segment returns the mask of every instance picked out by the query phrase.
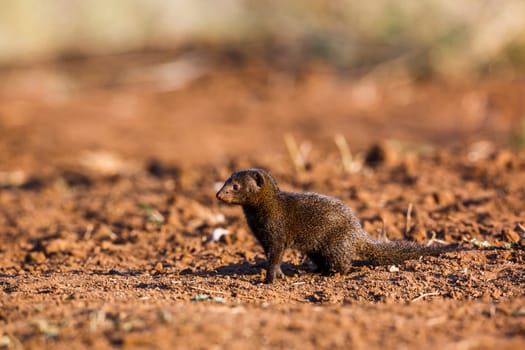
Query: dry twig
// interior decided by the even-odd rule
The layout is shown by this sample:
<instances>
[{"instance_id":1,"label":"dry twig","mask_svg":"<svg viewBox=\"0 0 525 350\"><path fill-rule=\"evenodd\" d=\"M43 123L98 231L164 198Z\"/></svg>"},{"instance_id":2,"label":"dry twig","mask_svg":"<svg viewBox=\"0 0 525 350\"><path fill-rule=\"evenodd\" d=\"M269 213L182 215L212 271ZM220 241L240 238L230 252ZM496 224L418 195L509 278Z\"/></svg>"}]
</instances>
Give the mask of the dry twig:
<instances>
[{"instance_id":1,"label":"dry twig","mask_svg":"<svg viewBox=\"0 0 525 350\"><path fill-rule=\"evenodd\" d=\"M432 236L427 245L428 246L432 245L435 242L444 245L449 245L450 243L443 240L439 239L436 238L436 232L434 231L432 231Z\"/></svg>"},{"instance_id":2,"label":"dry twig","mask_svg":"<svg viewBox=\"0 0 525 350\"><path fill-rule=\"evenodd\" d=\"M203 288L192 286L187 286L191 289L202 291L209 293L216 293L225 295L229 295L231 293L226 292L211 290Z\"/></svg>"},{"instance_id":3,"label":"dry twig","mask_svg":"<svg viewBox=\"0 0 525 350\"><path fill-rule=\"evenodd\" d=\"M421 294L421 295L417 297L410 301L413 302L414 302L424 298L428 296L436 296L441 294L438 292L429 292L431 293L427 293Z\"/></svg>"}]
</instances>

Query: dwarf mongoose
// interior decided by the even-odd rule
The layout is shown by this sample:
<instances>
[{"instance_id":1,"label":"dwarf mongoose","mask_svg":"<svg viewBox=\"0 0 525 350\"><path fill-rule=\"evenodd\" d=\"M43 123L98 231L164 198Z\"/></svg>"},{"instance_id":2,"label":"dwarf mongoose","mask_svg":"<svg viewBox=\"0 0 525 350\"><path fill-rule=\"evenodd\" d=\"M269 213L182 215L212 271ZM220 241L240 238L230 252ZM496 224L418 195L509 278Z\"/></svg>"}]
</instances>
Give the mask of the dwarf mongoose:
<instances>
[{"instance_id":1,"label":"dwarf mongoose","mask_svg":"<svg viewBox=\"0 0 525 350\"><path fill-rule=\"evenodd\" d=\"M358 257L376 264L389 264L426 255L436 255L447 250L443 247L424 246L413 242L403 241L384 242L375 240L364 231L359 221L348 206L339 199L315 193L301 193L280 191L275 180L267 171L260 169L248 169L233 173L216 195L217 199L230 204L237 204L242 206L249 227L262 246L268 261L266 282L271 283L278 277L284 277L280 267L285 248L295 248L307 255L318 268L319 272L326 273L335 272L346 273L351 266L353 260Z\"/></svg>"}]
</instances>

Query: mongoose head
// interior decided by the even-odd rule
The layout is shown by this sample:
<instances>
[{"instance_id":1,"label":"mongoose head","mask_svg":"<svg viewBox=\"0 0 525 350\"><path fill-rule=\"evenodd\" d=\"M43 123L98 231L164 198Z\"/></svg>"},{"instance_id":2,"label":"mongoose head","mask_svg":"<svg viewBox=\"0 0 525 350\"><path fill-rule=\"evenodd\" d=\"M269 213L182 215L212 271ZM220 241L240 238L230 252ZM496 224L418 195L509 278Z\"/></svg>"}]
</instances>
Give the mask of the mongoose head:
<instances>
[{"instance_id":1,"label":"mongoose head","mask_svg":"<svg viewBox=\"0 0 525 350\"><path fill-rule=\"evenodd\" d=\"M229 204L249 205L257 203L262 196L269 191L278 191L277 185L269 173L261 169L249 169L235 172L228 178L220 190L216 194L217 199Z\"/></svg>"}]
</instances>

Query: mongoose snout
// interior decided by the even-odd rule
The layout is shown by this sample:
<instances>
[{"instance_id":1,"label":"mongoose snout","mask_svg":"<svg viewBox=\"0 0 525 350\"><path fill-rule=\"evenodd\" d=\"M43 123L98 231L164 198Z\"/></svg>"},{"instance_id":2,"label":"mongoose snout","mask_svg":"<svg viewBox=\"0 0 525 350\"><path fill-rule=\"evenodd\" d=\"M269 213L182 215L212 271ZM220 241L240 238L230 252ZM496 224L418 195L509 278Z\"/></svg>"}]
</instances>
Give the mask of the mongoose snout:
<instances>
[{"instance_id":1,"label":"mongoose snout","mask_svg":"<svg viewBox=\"0 0 525 350\"><path fill-rule=\"evenodd\" d=\"M216 198L219 200L229 204L235 204L235 192L239 191L240 187L239 184L235 183L231 183L231 181L227 181L222 187L216 194Z\"/></svg>"}]
</instances>

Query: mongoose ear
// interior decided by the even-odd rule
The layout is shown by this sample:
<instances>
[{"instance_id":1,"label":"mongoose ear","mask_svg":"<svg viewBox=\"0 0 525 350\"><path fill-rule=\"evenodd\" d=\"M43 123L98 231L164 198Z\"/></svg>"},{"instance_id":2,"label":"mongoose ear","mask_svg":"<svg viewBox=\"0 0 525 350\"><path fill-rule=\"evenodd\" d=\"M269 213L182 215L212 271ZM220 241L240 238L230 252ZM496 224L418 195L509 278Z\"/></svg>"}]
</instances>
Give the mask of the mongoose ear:
<instances>
[{"instance_id":1,"label":"mongoose ear","mask_svg":"<svg viewBox=\"0 0 525 350\"><path fill-rule=\"evenodd\" d=\"M256 171L254 175L255 181L256 181L256 185L260 188L264 186L265 182L264 174L260 171Z\"/></svg>"}]
</instances>

